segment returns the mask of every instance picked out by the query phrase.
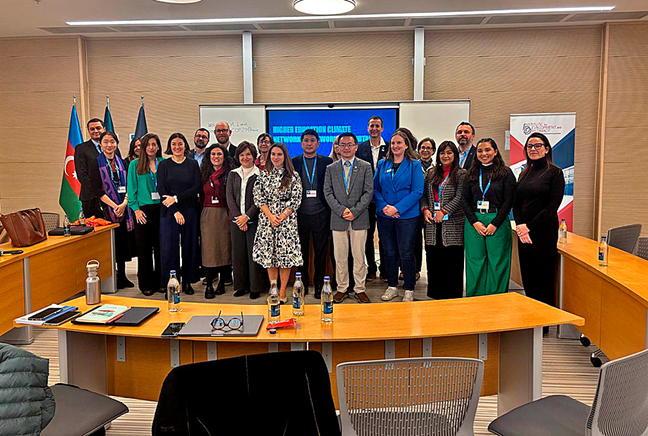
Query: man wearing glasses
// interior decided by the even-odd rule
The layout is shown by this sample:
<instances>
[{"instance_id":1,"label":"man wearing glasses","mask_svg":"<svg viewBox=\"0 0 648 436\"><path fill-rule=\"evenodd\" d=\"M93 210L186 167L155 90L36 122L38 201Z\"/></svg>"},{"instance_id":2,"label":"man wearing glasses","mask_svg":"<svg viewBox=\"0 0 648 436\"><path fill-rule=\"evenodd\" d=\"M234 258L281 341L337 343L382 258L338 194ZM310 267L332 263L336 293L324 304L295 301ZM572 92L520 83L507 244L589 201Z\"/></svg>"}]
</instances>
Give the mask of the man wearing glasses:
<instances>
[{"instance_id":1,"label":"man wearing glasses","mask_svg":"<svg viewBox=\"0 0 648 436\"><path fill-rule=\"evenodd\" d=\"M230 155L234 160L236 153L237 147L230 142L230 139L232 132L228 123L223 121L219 121L215 126L214 133L218 144L224 146L228 151Z\"/></svg>"},{"instance_id":2,"label":"man wearing glasses","mask_svg":"<svg viewBox=\"0 0 648 436\"><path fill-rule=\"evenodd\" d=\"M334 296L334 302L341 303L348 295L349 279L348 262L349 244L353 260L353 274L355 282L354 290L357 301L361 303L371 303L365 292L365 282L367 274L367 268L365 264L365 244L370 223L369 218L369 205L373 197L373 172L370 164L362 159L356 159L355 155L358 148L357 139L353 133L348 132L340 135L338 145L341 156L340 160L329 165L326 169L324 185L324 192L325 198L331 209L330 227L333 235L334 254L336 261L337 291Z\"/></svg>"},{"instance_id":3,"label":"man wearing glasses","mask_svg":"<svg viewBox=\"0 0 648 436\"><path fill-rule=\"evenodd\" d=\"M194 159L198 163L199 167L201 166L204 158L205 149L209 142L210 134L208 130L204 128L199 128L195 133L194 138L194 142L195 148L191 152L190 157Z\"/></svg>"},{"instance_id":4,"label":"man wearing glasses","mask_svg":"<svg viewBox=\"0 0 648 436\"><path fill-rule=\"evenodd\" d=\"M459 151L459 167L468 170L472 165L475 156L476 148L472 145L475 138L475 129L473 125L468 122L461 122L456 129L455 135Z\"/></svg>"}]
</instances>

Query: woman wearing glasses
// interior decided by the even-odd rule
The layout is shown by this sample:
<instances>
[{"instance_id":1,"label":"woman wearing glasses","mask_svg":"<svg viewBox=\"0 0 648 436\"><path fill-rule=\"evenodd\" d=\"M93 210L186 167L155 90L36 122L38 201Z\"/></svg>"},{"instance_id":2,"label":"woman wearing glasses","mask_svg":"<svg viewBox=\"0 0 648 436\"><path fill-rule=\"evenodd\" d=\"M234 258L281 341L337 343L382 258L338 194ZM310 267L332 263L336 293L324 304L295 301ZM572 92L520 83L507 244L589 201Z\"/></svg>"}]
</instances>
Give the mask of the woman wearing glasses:
<instances>
[{"instance_id":1,"label":"woman wearing glasses","mask_svg":"<svg viewBox=\"0 0 648 436\"><path fill-rule=\"evenodd\" d=\"M519 176L516 195L513 205L513 212L516 224L516 232L519 238L518 252L523 285L526 295L555 307L556 260L559 223L558 218L558 210L564 194L565 182L562 170L553 164L551 146L546 136L540 133L532 133L527 139L524 150L527 160L526 167Z\"/></svg>"},{"instance_id":2,"label":"woman wearing glasses","mask_svg":"<svg viewBox=\"0 0 648 436\"><path fill-rule=\"evenodd\" d=\"M461 202L466 171L459 167L459 152L455 144L451 141L444 141L439 146L436 158L436 165L428 170L425 180L425 191L420 204L424 216L425 224L426 259L428 274L427 297L437 299L461 298L463 294L463 228L465 217ZM439 268L439 273L432 276L434 269Z\"/></svg>"},{"instance_id":3,"label":"woman wearing glasses","mask_svg":"<svg viewBox=\"0 0 648 436\"><path fill-rule=\"evenodd\" d=\"M469 170L466 184L463 190L463 209L466 215L464 234L466 257L466 296L473 296L507 292L509 283L512 239L508 216L511 209L515 193L516 181L512 171L504 163L495 141L490 138L478 140L474 161Z\"/></svg>"},{"instance_id":4,"label":"woman wearing glasses","mask_svg":"<svg viewBox=\"0 0 648 436\"><path fill-rule=\"evenodd\" d=\"M273 138L269 133L263 133L258 136L257 141L257 147L259 151L259 156L255 159L255 164L260 170L264 170L265 168L267 158L269 149L273 142Z\"/></svg>"},{"instance_id":5,"label":"woman wearing glasses","mask_svg":"<svg viewBox=\"0 0 648 436\"><path fill-rule=\"evenodd\" d=\"M281 275L280 298L283 304L287 301L286 289L290 273L292 267L301 266L303 261L297 226L297 210L301 204L302 192L301 178L295 171L285 145L281 143L276 143L270 146L265 170L261 172L253 188L254 203L260 209L258 226L255 238L253 252L253 260L268 270L269 280L274 281Z\"/></svg>"}]
</instances>

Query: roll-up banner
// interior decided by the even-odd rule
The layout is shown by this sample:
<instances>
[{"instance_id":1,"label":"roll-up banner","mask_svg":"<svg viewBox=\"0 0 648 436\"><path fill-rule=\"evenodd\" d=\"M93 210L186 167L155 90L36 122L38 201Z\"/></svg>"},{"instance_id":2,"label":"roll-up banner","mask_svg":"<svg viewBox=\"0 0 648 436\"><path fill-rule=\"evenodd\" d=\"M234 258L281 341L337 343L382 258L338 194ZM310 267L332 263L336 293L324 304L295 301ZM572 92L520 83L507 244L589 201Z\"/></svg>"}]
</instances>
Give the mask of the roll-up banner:
<instances>
[{"instance_id":1,"label":"roll-up banner","mask_svg":"<svg viewBox=\"0 0 648 436\"><path fill-rule=\"evenodd\" d=\"M528 137L535 132L544 134L550 141L552 148L554 164L562 169L565 177L565 193L558 214L560 219L565 219L569 231L573 231L574 170L575 130L576 113L540 113L536 114L510 114L510 166L517 178L526 165L526 159L524 151L524 145Z\"/></svg>"}]
</instances>

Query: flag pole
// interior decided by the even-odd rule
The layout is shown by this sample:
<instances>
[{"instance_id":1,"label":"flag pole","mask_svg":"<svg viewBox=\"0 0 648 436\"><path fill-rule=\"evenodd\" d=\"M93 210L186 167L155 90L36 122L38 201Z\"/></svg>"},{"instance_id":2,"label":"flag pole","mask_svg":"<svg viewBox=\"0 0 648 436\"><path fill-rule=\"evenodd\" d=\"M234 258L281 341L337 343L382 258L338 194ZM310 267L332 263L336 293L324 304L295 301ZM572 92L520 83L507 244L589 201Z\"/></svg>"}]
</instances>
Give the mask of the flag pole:
<instances>
[{"instance_id":1,"label":"flag pole","mask_svg":"<svg viewBox=\"0 0 648 436\"><path fill-rule=\"evenodd\" d=\"M76 95L73 95L73 105L76 107L77 102Z\"/></svg>"},{"instance_id":2,"label":"flag pole","mask_svg":"<svg viewBox=\"0 0 648 436\"><path fill-rule=\"evenodd\" d=\"M108 108L110 108L110 104L109 95L106 95L106 104Z\"/></svg>"},{"instance_id":3,"label":"flag pole","mask_svg":"<svg viewBox=\"0 0 648 436\"><path fill-rule=\"evenodd\" d=\"M142 94L141 99L141 106L144 106L144 97Z\"/></svg>"}]
</instances>

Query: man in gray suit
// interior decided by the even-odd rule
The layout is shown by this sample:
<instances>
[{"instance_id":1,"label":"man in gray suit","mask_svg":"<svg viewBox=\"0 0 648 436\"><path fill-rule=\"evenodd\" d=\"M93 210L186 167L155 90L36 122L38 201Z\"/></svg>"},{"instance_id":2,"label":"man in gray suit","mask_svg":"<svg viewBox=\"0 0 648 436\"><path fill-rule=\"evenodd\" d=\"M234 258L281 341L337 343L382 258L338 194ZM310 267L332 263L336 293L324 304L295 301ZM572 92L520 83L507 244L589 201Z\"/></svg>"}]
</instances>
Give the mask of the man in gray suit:
<instances>
[{"instance_id":1,"label":"man in gray suit","mask_svg":"<svg viewBox=\"0 0 648 436\"><path fill-rule=\"evenodd\" d=\"M334 301L338 303L343 301L348 296L349 276L348 265L349 241L353 260L353 273L355 281L355 294L358 302L363 303L371 302L365 291L365 282L367 274L367 269L365 263L365 242L370 224L369 219L368 207L373 196L373 175L371 165L363 160L355 157L358 148L357 139L353 133L348 132L340 135L338 145L341 159L327 166L323 189L325 198L331 209L331 215L330 224L333 236L334 254L336 260L337 290L334 296Z\"/></svg>"}]
</instances>

